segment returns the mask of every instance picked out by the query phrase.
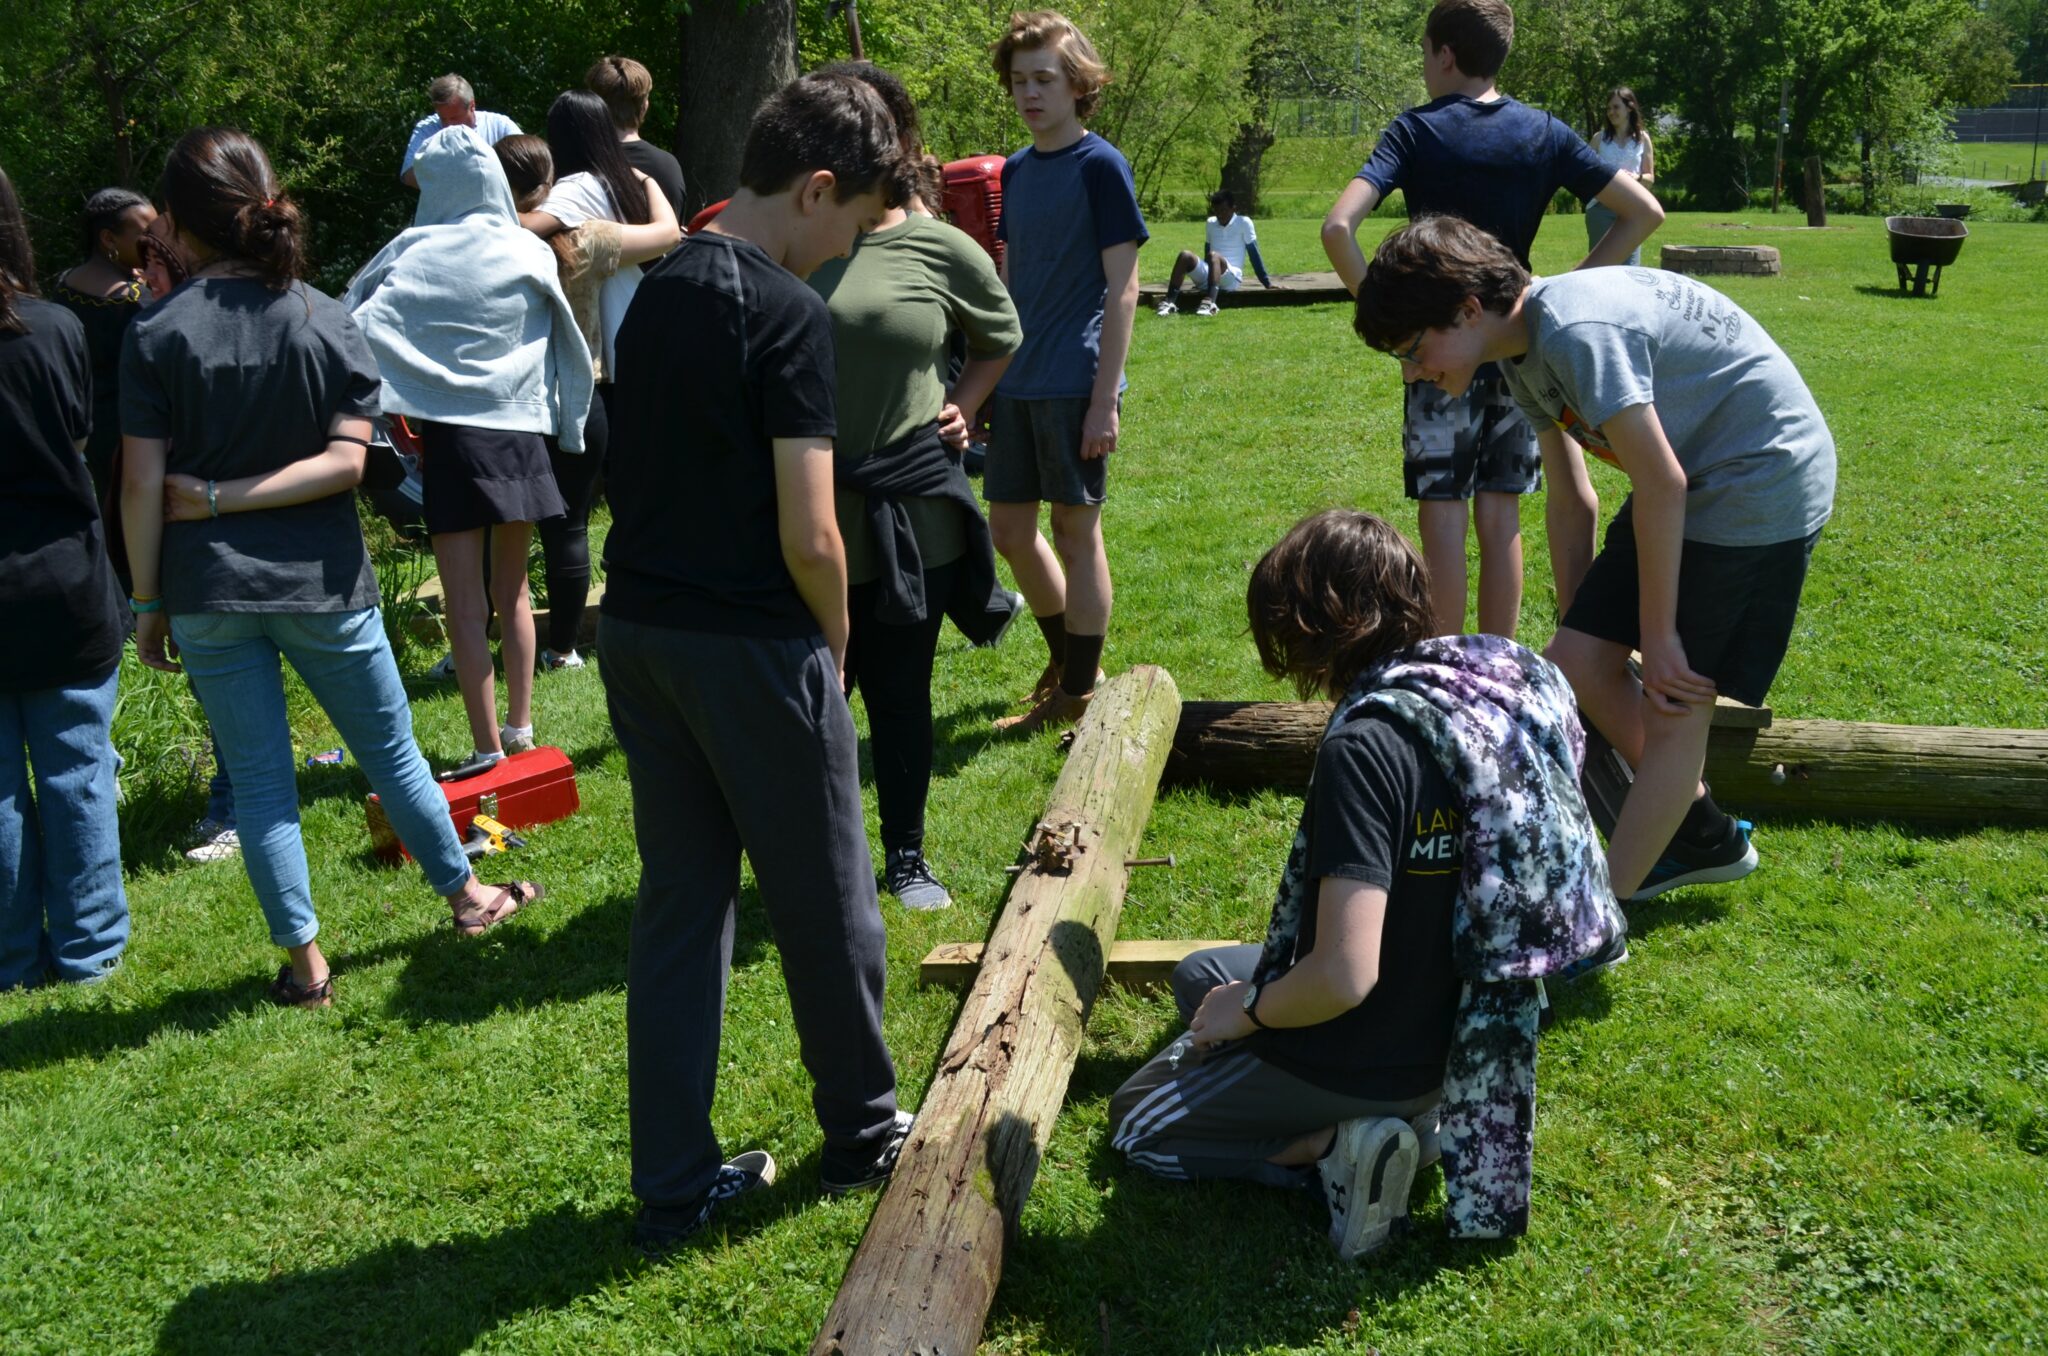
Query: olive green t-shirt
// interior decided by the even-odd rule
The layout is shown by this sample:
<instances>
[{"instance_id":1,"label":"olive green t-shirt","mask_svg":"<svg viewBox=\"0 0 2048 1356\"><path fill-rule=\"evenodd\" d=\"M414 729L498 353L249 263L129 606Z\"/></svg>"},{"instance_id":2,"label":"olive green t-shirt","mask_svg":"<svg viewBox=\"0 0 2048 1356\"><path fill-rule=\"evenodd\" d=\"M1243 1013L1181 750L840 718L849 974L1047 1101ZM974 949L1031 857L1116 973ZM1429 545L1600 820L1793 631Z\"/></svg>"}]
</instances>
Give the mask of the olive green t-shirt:
<instances>
[{"instance_id":1,"label":"olive green t-shirt","mask_svg":"<svg viewBox=\"0 0 2048 1356\"><path fill-rule=\"evenodd\" d=\"M808 280L826 301L833 325L837 365L837 459L849 465L937 419L948 389L949 334L956 328L965 335L970 359L999 357L1015 352L1022 339L1017 313L987 253L967 235L949 224L912 213L904 223L861 237L848 259L827 261ZM926 567L955 561L965 551L965 532L957 506L933 498L903 500ZM850 583L867 583L880 575L860 493L841 491L836 495L837 515L846 550Z\"/></svg>"}]
</instances>

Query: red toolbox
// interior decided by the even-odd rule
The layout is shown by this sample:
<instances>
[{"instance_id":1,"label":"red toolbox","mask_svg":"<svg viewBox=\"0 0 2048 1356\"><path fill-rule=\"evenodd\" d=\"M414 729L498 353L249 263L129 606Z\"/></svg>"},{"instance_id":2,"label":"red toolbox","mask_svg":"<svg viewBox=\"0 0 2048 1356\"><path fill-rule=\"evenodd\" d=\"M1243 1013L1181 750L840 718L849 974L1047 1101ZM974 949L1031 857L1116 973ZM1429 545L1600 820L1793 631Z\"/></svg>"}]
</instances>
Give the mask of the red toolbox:
<instances>
[{"instance_id":1,"label":"red toolbox","mask_svg":"<svg viewBox=\"0 0 2048 1356\"><path fill-rule=\"evenodd\" d=\"M576 812L580 805L573 764L560 748L544 746L508 756L485 773L457 781L440 783L458 838L466 836L479 812L515 829L553 822ZM367 797L367 817L373 851L379 858L395 862L407 856L376 794Z\"/></svg>"}]
</instances>

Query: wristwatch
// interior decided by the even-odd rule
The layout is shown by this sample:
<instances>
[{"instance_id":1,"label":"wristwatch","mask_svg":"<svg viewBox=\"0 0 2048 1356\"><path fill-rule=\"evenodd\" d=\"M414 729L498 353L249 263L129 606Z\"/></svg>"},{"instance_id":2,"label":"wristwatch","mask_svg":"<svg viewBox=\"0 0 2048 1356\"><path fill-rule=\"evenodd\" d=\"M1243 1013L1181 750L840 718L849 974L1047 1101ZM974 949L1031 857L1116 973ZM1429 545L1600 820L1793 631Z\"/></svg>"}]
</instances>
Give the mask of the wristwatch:
<instances>
[{"instance_id":1,"label":"wristwatch","mask_svg":"<svg viewBox=\"0 0 2048 1356\"><path fill-rule=\"evenodd\" d=\"M1261 991L1259 983L1253 982L1247 988L1242 1003L1244 1013L1254 1026L1261 1030L1272 1030L1256 1015L1255 1006Z\"/></svg>"}]
</instances>

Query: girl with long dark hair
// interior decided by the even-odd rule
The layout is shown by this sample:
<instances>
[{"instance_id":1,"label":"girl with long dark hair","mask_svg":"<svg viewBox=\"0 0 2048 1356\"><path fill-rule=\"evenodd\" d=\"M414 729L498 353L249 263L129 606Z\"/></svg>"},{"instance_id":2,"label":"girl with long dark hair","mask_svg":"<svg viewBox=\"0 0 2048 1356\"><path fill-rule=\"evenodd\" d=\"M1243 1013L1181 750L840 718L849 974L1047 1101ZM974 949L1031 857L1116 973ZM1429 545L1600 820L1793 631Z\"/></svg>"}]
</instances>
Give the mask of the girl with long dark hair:
<instances>
[{"instance_id":1,"label":"girl with long dark hair","mask_svg":"<svg viewBox=\"0 0 2048 1356\"><path fill-rule=\"evenodd\" d=\"M289 659L348 745L401 838L465 935L483 932L541 893L528 882L485 888L473 877L442 795L413 739L409 707L385 634L354 502L378 400L379 371L358 329L336 301L301 282L305 223L256 141L232 128L200 128L185 134L166 159L158 197L191 277L129 327L122 363L123 517L133 578L137 657L154 668L188 668L233 778L245 866L275 942L289 953L268 994L282 1006L328 1006L333 995L298 820L295 768L279 661Z\"/></svg>"},{"instance_id":2,"label":"girl with long dark hair","mask_svg":"<svg viewBox=\"0 0 2048 1356\"><path fill-rule=\"evenodd\" d=\"M1654 181L1655 167L1654 147L1644 126L1639 102L1633 90L1625 87L1615 87L1606 103L1605 126L1590 139L1591 146L1602 162L1615 167L1617 172L1631 174L1646 186ZM1589 247L1596 247L1616 219L1615 213L1597 201L1587 201L1585 212ZM1628 265L1640 265L1641 253L1639 246L1624 262Z\"/></svg>"},{"instance_id":3,"label":"girl with long dark hair","mask_svg":"<svg viewBox=\"0 0 2048 1356\"><path fill-rule=\"evenodd\" d=\"M908 908L937 909L952 902L924 856L925 816L933 759L932 669L941 623L948 613L961 617L970 639L992 645L1023 603L1020 596L998 589L988 527L958 458L967 441L967 420L988 396L1022 339L1016 310L986 251L963 232L931 215L900 207L889 210L845 259L831 259L809 276L832 316L837 362L836 510L848 563L850 630L844 677L867 705L884 858L883 885ZM924 167L916 108L898 78L867 62L845 62L825 68L873 87L894 118L909 167ZM965 338L966 363L950 375L954 334Z\"/></svg>"},{"instance_id":4,"label":"girl with long dark hair","mask_svg":"<svg viewBox=\"0 0 2048 1356\"><path fill-rule=\"evenodd\" d=\"M84 327L92 366L94 407L92 431L84 453L96 492L104 503L113 456L119 442L118 370L122 341L128 324L151 298L141 276L140 241L156 216L155 209L145 196L124 188L112 187L94 192L85 203L81 235L83 261L59 277L51 298L77 315Z\"/></svg>"},{"instance_id":5,"label":"girl with long dark hair","mask_svg":"<svg viewBox=\"0 0 2048 1356\"><path fill-rule=\"evenodd\" d=\"M48 973L64 981L97 981L117 966L128 939L129 918L122 881L116 803L117 758L109 739L126 624L85 459L92 415L90 358L85 329L64 307L37 298L33 256L21 208L6 173L0 170L0 610L17 642L0 653L0 990L39 984Z\"/></svg>"},{"instance_id":6,"label":"girl with long dark hair","mask_svg":"<svg viewBox=\"0 0 2048 1356\"><path fill-rule=\"evenodd\" d=\"M575 649L588 594L590 574L588 523L609 437L610 382L615 368L615 336L641 279L640 265L665 255L682 237L674 210L654 180L630 167L603 98L582 89L560 93L549 109L547 138L556 177L549 195L535 212L522 214L521 220L545 239L595 223L610 223L617 233L615 269L602 279L592 357L599 394L583 431L583 453L568 453L558 442L550 444L551 462L567 508L565 516L540 525L550 612L541 665L548 669L582 667Z\"/></svg>"}]
</instances>

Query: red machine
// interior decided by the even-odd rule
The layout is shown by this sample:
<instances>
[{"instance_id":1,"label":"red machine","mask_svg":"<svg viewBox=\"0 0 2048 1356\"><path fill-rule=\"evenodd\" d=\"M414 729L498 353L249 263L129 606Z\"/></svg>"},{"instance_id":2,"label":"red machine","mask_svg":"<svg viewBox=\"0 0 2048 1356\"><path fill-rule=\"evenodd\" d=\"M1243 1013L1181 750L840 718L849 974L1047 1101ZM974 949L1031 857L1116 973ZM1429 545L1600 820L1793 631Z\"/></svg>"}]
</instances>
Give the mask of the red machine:
<instances>
[{"instance_id":1,"label":"red machine","mask_svg":"<svg viewBox=\"0 0 2048 1356\"><path fill-rule=\"evenodd\" d=\"M573 765L562 749L545 746L508 756L485 773L461 780L439 784L448 800L450 813L458 838L466 838L478 813L514 829L553 822L576 812L580 805ZM367 798L367 817L373 852L380 858L393 863L407 856L376 794Z\"/></svg>"},{"instance_id":2,"label":"red machine","mask_svg":"<svg viewBox=\"0 0 2048 1356\"><path fill-rule=\"evenodd\" d=\"M982 245L1000 269L1005 248L996 233L1002 212L1001 172L1005 159L998 155L980 155L950 162L943 166L943 204L947 219ZM696 213L687 224L687 232L694 235L717 216L729 200L721 200Z\"/></svg>"},{"instance_id":3,"label":"red machine","mask_svg":"<svg viewBox=\"0 0 2048 1356\"><path fill-rule=\"evenodd\" d=\"M947 218L957 227L975 239L989 254L1000 270L1003 262L1004 244L998 239L997 229L1002 213L1002 192L1001 173L1005 160L999 155L981 155L951 162L943 166L943 201Z\"/></svg>"}]
</instances>

